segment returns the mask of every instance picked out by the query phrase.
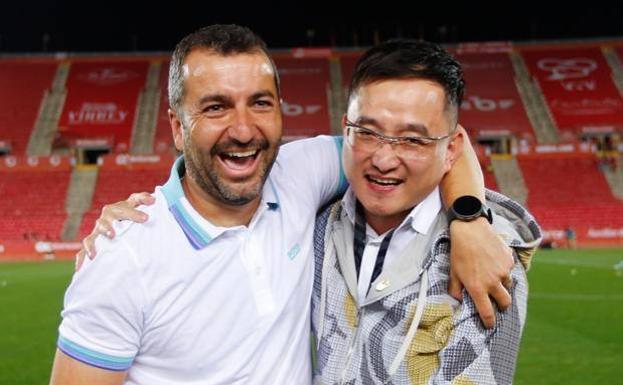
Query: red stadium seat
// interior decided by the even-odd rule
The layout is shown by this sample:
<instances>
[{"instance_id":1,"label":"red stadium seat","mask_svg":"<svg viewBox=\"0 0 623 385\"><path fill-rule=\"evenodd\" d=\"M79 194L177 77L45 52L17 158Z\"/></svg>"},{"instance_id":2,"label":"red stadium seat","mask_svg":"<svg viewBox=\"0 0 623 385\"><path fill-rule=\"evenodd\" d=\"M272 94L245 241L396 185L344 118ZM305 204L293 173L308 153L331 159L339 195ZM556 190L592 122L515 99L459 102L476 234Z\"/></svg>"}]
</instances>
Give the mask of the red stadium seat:
<instances>
[{"instance_id":1,"label":"red stadium seat","mask_svg":"<svg viewBox=\"0 0 623 385\"><path fill-rule=\"evenodd\" d=\"M0 112L0 141L10 142L12 154L21 155L25 154L26 149L44 94L51 86L57 66L57 61L3 60L0 63Z\"/></svg>"},{"instance_id":2,"label":"red stadium seat","mask_svg":"<svg viewBox=\"0 0 623 385\"><path fill-rule=\"evenodd\" d=\"M67 170L62 171L35 171L13 172L0 172L0 231L0 240L59 240L63 225L67 215L65 209L65 201L71 172Z\"/></svg>"},{"instance_id":3,"label":"red stadium seat","mask_svg":"<svg viewBox=\"0 0 623 385\"><path fill-rule=\"evenodd\" d=\"M529 192L527 205L545 230L554 231L561 231L569 227L573 228L580 237L587 238L591 229L623 228L623 203L614 197L604 176L598 168L597 158L591 156L571 157L518 158Z\"/></svg>"}]
</instances>

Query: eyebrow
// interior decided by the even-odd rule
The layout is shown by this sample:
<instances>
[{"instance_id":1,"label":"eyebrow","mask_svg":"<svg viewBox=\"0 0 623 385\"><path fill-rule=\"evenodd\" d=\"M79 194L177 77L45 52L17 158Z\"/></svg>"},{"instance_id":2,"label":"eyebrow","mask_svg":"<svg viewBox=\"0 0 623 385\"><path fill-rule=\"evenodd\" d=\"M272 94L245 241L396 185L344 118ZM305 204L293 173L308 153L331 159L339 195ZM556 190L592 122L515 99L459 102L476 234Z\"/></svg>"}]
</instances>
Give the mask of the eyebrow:
<instances>
[{"instance_id":1,"label":"eyebrow","mask_svg":"<svg viewBox=\"0 0 623 385\"><path fill-rule=\"evenodd\" d=\"M408 123L401 126L401 132L407 131L408 132L416 132L427 137L429 134L427 127L423 124L414 123ZM383 129L382 125L375 119L364 115L361 115L355 122L356 124L361 125L366 125L375 127L377 129Z\"/></svg>"},{"instance_id":2,"label":"eyebrow","mask_svg":"<svg viewBox=\"0 0 623 385\"><path fill-rule=\"evenodd\" d=\"M232 98L226 95L222 94L208 94L210 95L205 95L198 100L198 105L202 106L210 102L216 102L224 104L233 104ZM250 97L250 100L256 100L263 97L269 97L273 99L277 99L274 93L269 90L262 90L252 94Z\"/></svg>"},{"instance_id":3,"label":"eyebrow","mask_svg":"<svg viewBox=\"0 0 623 385\"><path fill-rule=\"evenodd\" d=\"M249 99L256 100L263 97L269 97L273 99L276 99L276 97L274 93L268 90L264 90L253 93Z\"/></svg>"}]
</instances>

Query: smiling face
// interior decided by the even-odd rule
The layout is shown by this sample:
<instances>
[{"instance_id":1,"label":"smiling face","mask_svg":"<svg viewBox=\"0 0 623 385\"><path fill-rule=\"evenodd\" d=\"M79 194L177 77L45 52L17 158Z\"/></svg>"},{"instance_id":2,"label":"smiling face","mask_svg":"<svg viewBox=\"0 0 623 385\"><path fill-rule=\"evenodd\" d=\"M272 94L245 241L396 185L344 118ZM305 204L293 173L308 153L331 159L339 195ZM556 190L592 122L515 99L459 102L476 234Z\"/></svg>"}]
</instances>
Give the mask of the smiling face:
<instances>
[{"instance_id":1,"label":"smiling face","mask_svg":"<svg viewBox=\"0 0 623 385\"><path fill-rule=\"evenodd\" d=\"M352 146L345 140L343 157L346 175L355 194L365 209L366 221L380 234L398 225L412 209L434 190L459 154L462 147L462 136L455 134L449 138L438 141L419 149L416 156L408 159L397 157L391 144L384 143L373 151L364 151ZM436 137L446 135L454 129L454 115L446 106L445 91L441 85L433 81L409 78L405 79L378 81L363 85L352 95L350 101L345 119L349 121L388 136L423 136Z\"/></svg>"},{"instance_id":2,"label":"smiling face","mask_svg":"<svg viewBox=\"0 0 623 385\"><path fill-rule=\"evenodd\" d=\"M217 205L242 206L259 201L260 192L276 157L282 133L282 121L273 68L268 58L260 51L249 53L232 54L224 56L204 48L196 48L189 53L184 62L184 94L179 111L168 110L176 148L184 152L186 170L192 187L198 187L202 193L202 198Z\"/></svg>"}]
</instances>

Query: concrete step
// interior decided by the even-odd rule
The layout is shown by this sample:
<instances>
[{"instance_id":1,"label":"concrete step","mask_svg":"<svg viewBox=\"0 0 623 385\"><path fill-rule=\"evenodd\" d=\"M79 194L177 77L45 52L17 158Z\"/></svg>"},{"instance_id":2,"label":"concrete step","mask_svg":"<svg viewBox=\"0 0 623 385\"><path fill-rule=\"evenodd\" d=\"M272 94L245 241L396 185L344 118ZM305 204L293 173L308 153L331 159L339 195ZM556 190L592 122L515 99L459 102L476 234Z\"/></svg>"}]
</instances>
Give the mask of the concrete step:
<instances>
[{"instance_id":1,"label":"concrete step","mask_svg":"<svg viewBox=\"0 0 623 385\"><path fill-rule=\"evenodd\" d=\"M558 130L552 118L543 95L533 80L522 57L519 53L511 53L510 57L516 76L516 84L529 119L534 129L536 137L538 143L554 143L558 142Z\"/></svg>"},{"instance_id":2,"label":"concrete step","mask_svg":"<svg viewBox=\"0 0 623 385\"><path fill-rule=\"evenodd\" d=\"M509 155L500 156L494 155L491 159L496 181L500 192L507 196L524 205L525 205L528 196L528 192L522 172L515 158Z\"/></svg>"},{"instance_id":3,"label":"concrete step","mask_svg":"<svg viewBox=\"0 0 623 385\"><path fill-rule=\"evenodd\" d=\"M153 152L153 146L160 100L160 93L159 82L162 63L158 60L150 63L146 80L145 88L140 94L132 132L131 145L130 153L135 154L148 154Z\"/></svg>"},{"instance_id":4,"label":"concrete step","mask_svg":"<svg viewBox=\"0 0 623 385\"><path fill-rule=\"evenodd\" d=\"M63 228L62 240L73 240L77 237L79 228L84 212L90 208L97 180L98 170L96 166L77 166L72 173L66 199L65 206L68 213L68 217Z\"/></svg>"},{"instance_id":5,"label":"concrete step","mask_svg":"<svg viewBox=\"0 0 623 385\"><path fill-rule=\"evenodd\" d=\"M618 167L615 169L609 166L602 167L602 171L604 174L614 196L620 199L623 199L623 156L618 156Z\"/></svg>"}]
</instances>

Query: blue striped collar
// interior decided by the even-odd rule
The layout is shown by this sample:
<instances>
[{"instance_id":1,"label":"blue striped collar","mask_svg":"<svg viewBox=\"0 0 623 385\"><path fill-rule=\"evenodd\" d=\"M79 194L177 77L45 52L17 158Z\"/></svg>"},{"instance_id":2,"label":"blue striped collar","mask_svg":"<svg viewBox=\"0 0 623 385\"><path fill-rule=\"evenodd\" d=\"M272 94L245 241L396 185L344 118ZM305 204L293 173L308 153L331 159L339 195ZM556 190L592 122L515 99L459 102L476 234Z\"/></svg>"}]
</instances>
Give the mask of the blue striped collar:
<instances>
[{"instance_id":1,"label":"blue striped collar","mask_svg":"<svg viewBox=\"0 0 623 385\"><path fill-rule=\"evenodd\" d=\"M182 202L182 198L186 198L181 183L181 178L185 173L185 165L183 156L180 156L174 163L168 181L162 186L161 190L165 197L169 210L185 234L190 243L197 251L207 246L210 242L217 234L212 235L193 218ZM274 185L270 177L262 190L262 203L270 210L277 210L279 207L279 199Z\"/></svg>"}]
</instances>

